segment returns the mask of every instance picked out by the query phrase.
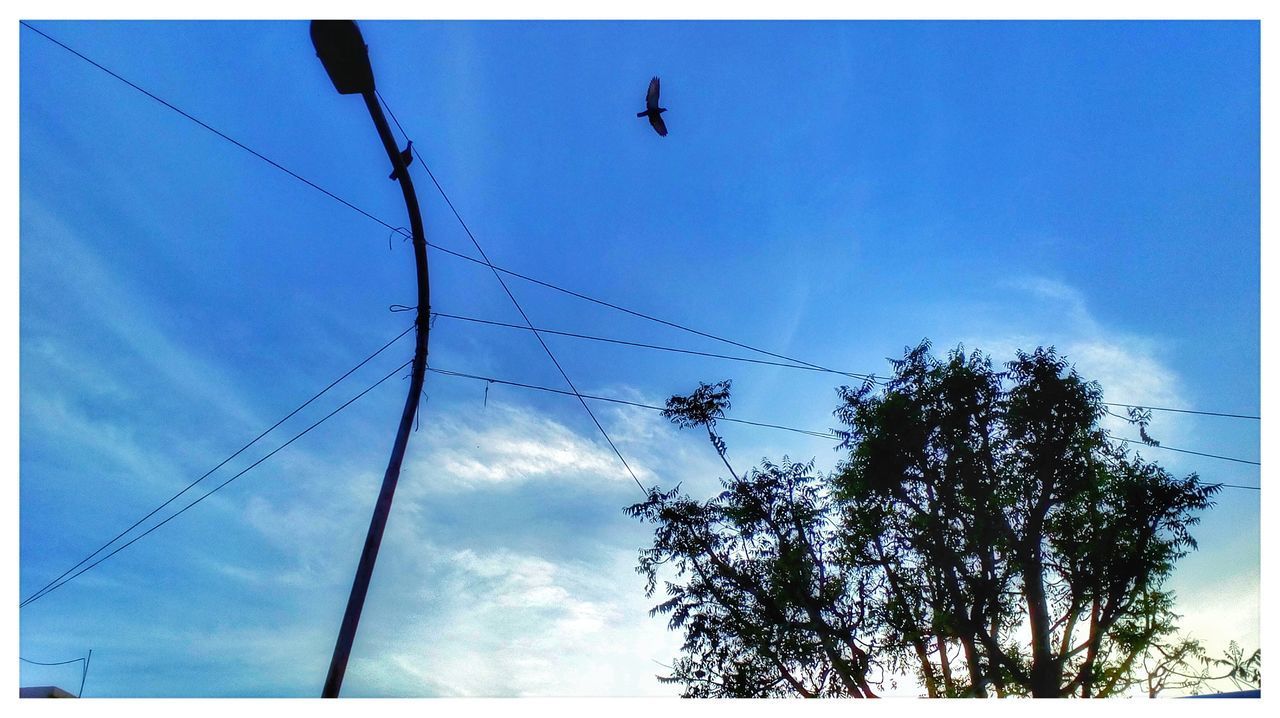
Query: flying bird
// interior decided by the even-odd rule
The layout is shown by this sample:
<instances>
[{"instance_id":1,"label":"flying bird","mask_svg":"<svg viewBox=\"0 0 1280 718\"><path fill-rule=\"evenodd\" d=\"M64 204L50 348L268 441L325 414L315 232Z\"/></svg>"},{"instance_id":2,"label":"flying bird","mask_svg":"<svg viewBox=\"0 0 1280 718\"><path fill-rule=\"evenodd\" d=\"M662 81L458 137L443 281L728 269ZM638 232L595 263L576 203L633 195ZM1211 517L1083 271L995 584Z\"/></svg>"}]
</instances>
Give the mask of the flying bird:
<instances>
[{"instance_id":1,"label":"flying bird","mask_svg":"<svg viewBox=\"0 0 1280 718\"><path fill-rule=\"evenodd\" d=\"M412 146L412 141L411 139L405 149L401 151L400 158L406 168L411 164L413 159ZM389 179L396 179L398 170L394 168L392 172L389 176Z\"/></svg>"},{"instance_id":2,"label":"flying bird","mask_svg":"<svg viewBox=\"0 0 1280 718\"><path fill-rule=\"evenodd\" d=\"M655 75L650 82L646 96L646 111L637 113L637 117L648 117L649 123L659 135L664 137L668 134L667 129L661 115L667 109L659 106L660 78Z\"/></svg>"}]
</instances>

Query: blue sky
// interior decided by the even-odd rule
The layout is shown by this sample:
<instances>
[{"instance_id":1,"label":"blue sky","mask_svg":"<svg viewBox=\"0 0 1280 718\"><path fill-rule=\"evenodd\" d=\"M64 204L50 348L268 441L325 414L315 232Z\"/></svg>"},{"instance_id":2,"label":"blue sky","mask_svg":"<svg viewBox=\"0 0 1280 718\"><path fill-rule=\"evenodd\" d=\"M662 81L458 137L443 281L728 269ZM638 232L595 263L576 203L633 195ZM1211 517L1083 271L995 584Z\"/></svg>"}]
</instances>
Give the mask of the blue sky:
<instances>
[{"instance_id":1,"label":"blue sky","mask_svg":"<svg viewBox=\"0 0 1280 718\"><path fill-rule=\"evenodd\" d=\"M610 302L829 367L886 374L890 358L927 336L940 351L961 343L1007 361L1015 349L1054 344L1117 402L1259 414L1259 36L1257 23L827 22L362 22L381 92L495 264ZM223 140L24 28L20 40L20 595L29 595L408 326L388 305L414 303L411 250L382 226ZM632 568L647 531L620 511L642 495L573 398L429 374L421 429L413 435L343 695L672 695L652 678L678 651ZM397 376L197 507L20 613L19 652L35 660L65 660L95 650L85 694L104 696L317 696L408 383ZM394 226L408 221L362 101L334 93L301 22L43 22L35 26L262 154ZM655 405L706 380L734 379L734 417L822 431L834 425L837 376L548 337L547 342L581 391ZM1258 645L1259 492L1226 488L1195 534L1201 543L1174 578L1186 628L1213 645ZM709 445L640 408L594 403L597 415L642 481L711 496L721 471ZM430 335L432 367L560 388L564 382L530 333L440 318ZM508 281L536 326L737 355L743 351L512 279ZM516 324L521 318L487 269L434 251L429 254L434 310ZM1158 413L1150 432L1170 446L1258 461L1259 422ZM203 484L215 486L410 358L404 340ZM788 454L831 469L840 456L818 438L732 424L723 430L737 464ZM430 242L474 256L469 240L419 164L412 166ZM1257 487L1259 467L1144 448L1174 473ZM662 76L668 138L635 118L650 76ZM22 684L78 685L78 668L22 666Z\"/></svg>"}]
</instances>

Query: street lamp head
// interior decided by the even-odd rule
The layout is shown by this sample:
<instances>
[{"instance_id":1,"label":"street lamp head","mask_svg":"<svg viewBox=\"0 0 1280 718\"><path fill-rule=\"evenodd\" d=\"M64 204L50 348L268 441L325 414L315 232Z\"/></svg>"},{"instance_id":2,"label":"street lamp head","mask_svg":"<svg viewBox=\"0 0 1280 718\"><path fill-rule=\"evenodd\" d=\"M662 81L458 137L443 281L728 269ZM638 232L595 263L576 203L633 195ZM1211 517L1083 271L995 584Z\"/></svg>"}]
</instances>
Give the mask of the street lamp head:
<instances>
[{"instance_id":1,"label":"street lamp head","mask_svg":"<svg viewBox=\"0 0 1280 718\"><path fill-rule=\"evenodd\" d=\"M337 91L341 94L358 94L374 92L375 86L368 51L359 29L353 20L312 20L310 27L310 35L316 51Z\"/></svg>"}]
</instances>

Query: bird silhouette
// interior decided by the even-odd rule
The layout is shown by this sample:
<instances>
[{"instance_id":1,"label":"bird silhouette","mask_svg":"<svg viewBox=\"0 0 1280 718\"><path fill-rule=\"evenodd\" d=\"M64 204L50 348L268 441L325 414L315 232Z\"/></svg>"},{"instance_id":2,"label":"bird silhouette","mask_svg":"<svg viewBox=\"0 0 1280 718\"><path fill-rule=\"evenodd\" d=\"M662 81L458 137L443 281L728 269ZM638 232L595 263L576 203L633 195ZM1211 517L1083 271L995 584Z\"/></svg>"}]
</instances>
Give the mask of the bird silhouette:
<instances>
[{"instance_id":1,"label":"bird silhouette","mask_svg":"<svg viewBox=\"0 0 1280 718\"><path fill-rule=\"evenodd\" d=\"M413 159L412 147L412 143L411 139L405 149L401 151L400 158L403 164L406 168L411 164ZM399 169L393 169L392 173L389 175L389 179L395 180Z\"/></svg>"},{"instance_id":2,"label":"bird silhouette","mask_svg":"<svg viewBox=\"0 0 1280 718\"><path fill-rule=\"evenodd\" d=\"M637 117L647 117L651 125L660 136L667 136L668 132L660 113L667 112L666 108L659 107L660 79L656 75L650 82L646 96L646 111L637 113Z\"/></svg>"}]
</instances>

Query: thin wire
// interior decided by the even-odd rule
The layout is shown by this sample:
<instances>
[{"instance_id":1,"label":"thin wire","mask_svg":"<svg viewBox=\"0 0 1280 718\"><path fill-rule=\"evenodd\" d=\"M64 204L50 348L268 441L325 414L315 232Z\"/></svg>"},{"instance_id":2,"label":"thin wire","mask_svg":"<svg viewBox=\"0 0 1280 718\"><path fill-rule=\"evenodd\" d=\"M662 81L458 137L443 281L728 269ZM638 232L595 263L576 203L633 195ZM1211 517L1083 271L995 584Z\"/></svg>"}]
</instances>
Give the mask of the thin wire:
<instances>
[{"instance_id":1,"label":"thin wire","mask_svg":"<svg viewBox=\"0 0 1280 718\"><path fill-rule=\"evenodd\" d=\"M113 77L218 136L337 201L394 231L395 227L322 187L229 136L190 114L95 61L26 22L20 20L20 24L24 26Z\"/></svg>"},{"instance_id":2,"label":"thin wire","mask_svg":"<svg viewBox=\"0 0 1280 718\"><path fill-rule=\"evenodd\" d=\"M392 345L413 329L413 325L365 358L356 365L301 404L271 426L155 508L74 565L33 593L26 601L43 592L55 583L90 560L191 489L277 428Z\"/></svg>"},{"instance_id":3,"label":"thin wire","mask_svg":"<svg viewBox=\"0 0 1280 718\"><path fill-rule=\"evenodd\" d=\"M23 607L55 591L161 527L248 472L326 421L389 379L402 369L411 364L412 359L400 365L375 383L341 405L334 410L255 462L193 501L183 508L153 526L146 531L53 586L46 591L24 601L19 607Z\"/></svg>"},{"instance_id":4,"label":"thin wire","mask_svg":"<svg viewBox=\"0 0 1280 718\"><path fill-rule=\"evenodd\" d=\"M1153 445L1141 441L1118 437L1112 437L1123 442L1142 445L1160 449L1206 457L1241 463L1257 466L1260 466L1260 462L1230 457L1188 450L1171 447L1163 444Z\"/></svg>"},{"instance_id":5,"label":"thin wire","mask_svg":"<svg viewBox=\"0 0 1280 718\"><path fill-rule=\"evenodd\" d=\"M568 396L576 396L571 392L554 388L499 379L431 367L427 370L444 375L473 379L488 382L560 394ZM752 421L728 417L722 417L717 420L794 432L829 439L837 438L832 432L825 433L773 424ZM620 404L664 412L666 408L622 399L585 394L578 395L593 400Z\"/></svg>"},{"instance_id":6,"label":"thin wire","mask_svg":"<svg viewBox=\"0 0 1280 718\"><path fill-rule=\"evenodd\" d=\"M1260 466L1259 462L1181 449L1165 446L1158 442L1152 443L1147 441L1135 440L1118 437L1113 437L1120 441L1128 443L1140 444L1154 448L1161 448L1177 452L1190 454ZM1123 415L1118 414L1109 410L1103 410L1111 416L1133 423L1132 419Z\"/></svg>"},{"instance_id":7,"label":"thin wire","mask_svg":"<svg viewBox=\"0 0 1280 718\"><path fill-rule=\"evenodd\" d=\"M84 657L79 658L66 661L56 662L42 662L30 660L19 656L19 660L31 664L45 666L56 666L85 661Z\"/></svg>"},{"instance_id":8,"label":"thin wire","mask_svg":"<svg viewBox=\"0 0 1280 718\"><path fill-rule=\"evenodd\" d=\"M1137 404L1106 402L1101 402L1105 405L1119 407L1146 409L1156 411L1170 412L1211 416L1246 419L1259 420L1261 416L1218 412L1184 409L1149 406L1141 404Z\"/></svg>"},{"instance_id":9,"label":"thin wire","mask_svg":"<svg viewBox=\"0 0 1280 718\"><path fill-rule=\"evenodd\" d=\"M817 364L767 350L683 325L679 323L666 320L562 287L470 256L428 241L426 245L440 252L549 289L643 319L764 355L786 360L792 364L760 362L789 368L802 368L865 380L878 385L884 385L885 381L872 374L836 370ZM1245 419L1260 420L1260 416L1199 410L1179 409L1113 402L1101 402L1108 406L1145 408L1160 411ZM739 361L753 361L739 357ZM538 329L550 333L555 333L548 330Z\"/></svg>"},{"instance_id":10,"label":"thin wire","mask_svg":"<svg viewBox=\"0 0 1280 718\"><path fill-rule=\"evenodd\" d=\"M625 307L559 286L470 256L428 241L426 245L440 252L555 291L649 321L758 353L830 373L863 378L870 376L870 381L881 383L874 376L836 370L810 362L767 350ZM229 136L134 83L24 21L21 24L90 64L238 147L392 231L402 229L378 217L293 171ZM1258 420L1260 416L1220 412L1143 406L1152 410ZM428 173L452 210L457 212L428 168ZM1133 407L1141 404L1107 403L1112 406ZM421 159L420 153L414 152Z\"/></svg>"},{"instance_id":11,"label":"thin wire","mask_svg":"<svg viewBox=\"0 0 1280 718\"><path fill-rule=\"evenodd\" d=\"M486 264L490 267L495 277L540 344L597 428L642 492L649 493L630 466L608 433L584 399L567 373L532 322L523 308L510 289L500 273L493 266L479 242L475 237L420 153L414 149L414 154L418 157L420 165L424 168ZM408 137L391 108L378 91L374 91L403 135Z\"/></svg>"},{"instance_id":12,"label":"thin wire","mask_svg":"<svg viewBox=\"0 0 1280 718\"><path fill-rule=\"evenodd\" d=\"M543 328L537 328L539 332L573 338L669 352L794 369L832 373L870 381L877 384L885 384L873 375L825 369L813 365L777 362L679 348ZM1148 409L1154 411L1162 411L1246 419L1261 419L1258 416L1160 407L1112 402L1100 402L1105 406ZM528 331L529 327L510 323L433 311L434 316L481 324L510 328ZM1110 415L1127 420L1126 416L1108 411Z\"/></svg>"},{"instance_id":13,"label":"thin wire","mask_svg":"<svg viewBox=\"0 0 1280 718\"><path fill-rule=\"evenodd\" d=\"M478 264L489 267L494 270L552 290L656 323L768 356L807 366L815 370L861 378L868 376L841 371L778 353L766 350L661 318L599 299L517 272L497 266L464 254L428 243L432 247L446 254Z\"/></svg>"},{"instance_id":14,"label":"thin wire","mask_svg":"<svg viewBox=\"0 0 1280 718\"><path fill-rule=\"evenodd\" d=\"M558 394L572 395L567 391L542 386L498 379L489 377L447 370L431 367L427 370L445 375L472 379ZM717 420L782 430L809 435L821 438L838 439L832 432L825 433L780 425L724 417ZM663 407L613 398L583 394L582 397L600 401L615 403L660 411L665 411ZM1261 466L1258 462L1179 449L1162 445L1153 448L1159 448L1213 458L1234 461ZM1222 485L1237 488L1260 490L1260 487L1242 486L1227 484ZM1120 441L1131 443L1144 443L1118 437L1113 437Z\"/></svg>"},{"instance_id":15,"label":"thin wire","mask_svg":"<svg viewBox=\"0 0 1280 718\"><path fill-rule=\"evenodd\" d=\"M582 334L543 328L538 328L536 331L548 334L655 350L721 359L734 361L810 371L824 372L825 370L806 365L778 362L678 348ZM469 322L528 331L529 327L515 324L439 312L431 312L435 316ZM865 375L843 372L837 372L848 376L861 379L872 379L871 375Z\"/></svg>"}]
</instances>

